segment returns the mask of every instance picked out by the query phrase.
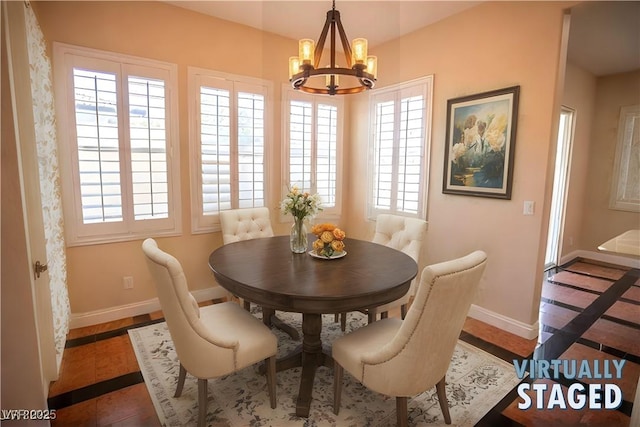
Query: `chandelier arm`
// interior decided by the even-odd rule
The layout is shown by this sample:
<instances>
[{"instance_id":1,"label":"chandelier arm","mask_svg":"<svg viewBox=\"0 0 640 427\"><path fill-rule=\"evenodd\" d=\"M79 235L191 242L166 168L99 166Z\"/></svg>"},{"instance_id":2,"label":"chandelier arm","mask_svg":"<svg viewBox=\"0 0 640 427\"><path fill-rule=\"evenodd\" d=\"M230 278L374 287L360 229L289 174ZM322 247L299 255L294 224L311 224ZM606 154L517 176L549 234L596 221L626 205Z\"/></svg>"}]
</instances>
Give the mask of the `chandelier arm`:
<instances>
[{"instance_id":1,"label":"chandelier arm","mask_svg":"<svg viewBox=\"0 0 640 427\"><path fill-rule=\"evenodd\" d=\"M353 66L352 61L352 52L343 26L341 21L339 12L337 12L336 21L340 38L345 56L347 67L350 68Z\"/></svg>"},{"instance_id":2,"label":"chandelier arm","mask_svg":"<svg viewBox=\"0 0 640 427\"><path fill-rule=\"evenodd\" d=\"M325 23L322 30L315 48L314 55L314 68L318 69L320 61L324 47L329 28L331 24L332 20L332 11L328 11Z\"/></svg>"},{"instance_id":3,"label":"chandelier arm","mask_svg":"<svg viewBox=\"0 0 640 427\"><path fill-rule=\"evenodd\" d=\"M331 24L330 47L330 67L335 69L336 65L336 48L335 44L336 30L336 13L339 23L339 12L335 11L333 13L334 18L332 20Z\"/></svg>"}]
</instances>

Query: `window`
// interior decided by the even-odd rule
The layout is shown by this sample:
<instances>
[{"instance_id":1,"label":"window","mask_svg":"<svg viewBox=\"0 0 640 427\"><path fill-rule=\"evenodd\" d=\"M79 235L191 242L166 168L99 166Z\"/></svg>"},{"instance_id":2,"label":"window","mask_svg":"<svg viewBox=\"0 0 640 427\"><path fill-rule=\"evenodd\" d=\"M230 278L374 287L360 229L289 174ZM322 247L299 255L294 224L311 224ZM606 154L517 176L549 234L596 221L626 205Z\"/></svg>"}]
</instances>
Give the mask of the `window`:
<instances>
[{"instance_id":1,"label":"window","mask_svg":"<svg viewBox=\"0 0 640 427\"><path fill-rule=\"evenodd\" d=\"M340 183L342 159L342 138L343 104L342 98L334 98L297 92L286 86L283 93L284 104L286 109L283 115L285 119L284 133L286 133L286 141L285 154L287 158L283 168L283 188L293 185L311 193L318 193L321 197L324 215L340 215Z\"/></svg>"},{"instance_id":2,"label":"window","mask_svg":"<svg viewBox=\"0 0 640 427\"><path fill-rule=\"evenodd\" d=\"M374 91L370 96L371 113L370 166L368 209L368 216L373 219L380 213L388 213L416 217L426 217L427 184L432 95L432 75L418 80Z\"/></svg>"},{"instance_id":3,"label":"window","mask_svg":"<svg viewBox=\"0 0 640 427\"><path fill-rule=\"evenodd\" d=\"M193 218L192 231L197 233L219 230L218 213L223 210L266 206L266 168L267 129L271 83L257 79L232 75L189 67L189 78L190 123L191 131L190 141L192 166L191 170L192 206Z\"/></svg>"},{"instance_id":4,"label":"window","mask_svg":"<svg viewBox=\"0 0 640 427\"><path fill-rule=\"evenodd\" d=\"M172 145L177 139L177 69L175 65L56 43L54 49L58 98L58 117L61 133L61 174L63 185L63 203L66 217L67 243L77 245L136 239L149 235L171 235L180 233L179 148Z\"/></svg>"},{"instance_id":5,"label":"window","mask_svg":"<svg viewBox=\"0 0 640 427\"><path fill-rule=\"evenodd\" d=\"M640 212L640 105L621 107L617 133L617 143L609 205L610 209L636 212Z\"/></svg>"}]
</instances>

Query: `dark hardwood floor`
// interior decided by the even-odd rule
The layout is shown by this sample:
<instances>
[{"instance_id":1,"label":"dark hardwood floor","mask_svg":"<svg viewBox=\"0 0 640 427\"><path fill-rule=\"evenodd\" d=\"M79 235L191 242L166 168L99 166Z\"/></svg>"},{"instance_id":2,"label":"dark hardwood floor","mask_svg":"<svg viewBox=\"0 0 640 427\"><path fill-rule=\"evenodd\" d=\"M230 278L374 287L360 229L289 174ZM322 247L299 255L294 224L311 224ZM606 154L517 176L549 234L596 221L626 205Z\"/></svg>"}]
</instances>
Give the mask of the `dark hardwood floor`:
<instances>
[{"instance_id":1,"label":"dark hardwood floor","mask_svg":"<svg viewBox=\"0 0 640 427\"><path fill-rule=\"evenodd\" d=\"M507 361L533 359L626 360L622 379L606 380L618 385L623 392L623 403L615 410L534 409L522 410L517 407L523 401L515 388L476 425L485 427L516 426L589 426L628 427L640 370L640 270L603 264L585 260L578 260L550 272L543 286L540 308L540 333L537 340L527 340L469 317L459 338ZM127 332L129 328L162 321L162 312L140 316L69 331L59 380L50 385L49 408L57 410L53 426L157 426L159 422L136 360ZM565 389L573 382L561 375L556 380L523 378L528 385L546 383L550 389L557 382ZM586 384L599 380L581 380Z\"/></svg>"}]
</instances>

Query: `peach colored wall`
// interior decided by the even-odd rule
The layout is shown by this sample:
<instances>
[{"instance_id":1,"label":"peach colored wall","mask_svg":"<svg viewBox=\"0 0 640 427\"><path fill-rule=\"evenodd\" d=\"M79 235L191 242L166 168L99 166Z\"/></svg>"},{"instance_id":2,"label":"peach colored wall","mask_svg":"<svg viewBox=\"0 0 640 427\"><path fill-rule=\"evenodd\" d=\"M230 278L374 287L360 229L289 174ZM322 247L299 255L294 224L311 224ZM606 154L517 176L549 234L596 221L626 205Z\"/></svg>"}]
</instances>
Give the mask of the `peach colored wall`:
<instances>
[{"instance_id":1,"label":"peach colored wall","mask_svg":"<svg viewBox=\"0 0 640 427\"><path fill-rule=\"evenodd\" d=\"M633 228L637 229L640 225L640 215L636 212L629 212L609 209L609 199L612 182L620 110L622 106L640 105L640 69L632 72L597 78L596 100L590 149L590 158L588 166L587 185L589 189L584 206L584 218L582 232L582 249L596 251L599 244L625 231Z\"/></svg>"},{"instance_id":2,"label":"peach colored wall","mask_svg":"<svg viewBox=\"0 0 640 427\"><path fill-rule=\"evenodd\" d=\"M545 189L551 139L555 137L554 110L559 102L555 97L559 64L563 2L489 2L374 49L379 58L379 87L434 73L434 103L428 203L429 231L421 265L462 255L476 248L487 250L490 261L475 304L502 315L530 325L536 322L543 261L546 219L543 214L548 197ZM194 13L159 2L36 2L34 8L48 42L59 41L172 62L179 64L180 120L183 216L183 237L161 239L161 244L186 261L192 289L209 286L211 279L206 263L206 255L221 243L219 234L192 236L189 230L188 130L186 108L186 65L242 74L254 69L253 75L274 81L274 140L276 147L272 160L270 189L277 203L280 178L280 92L287 75L282 66L295 49L294 41ZM522 86L516 143L512 200L508 201L441 194L447 99L515 85ZM155 293L144 270L138 242L68 248L70 298L74 314L153 298ZM365 182L368 113L366 94L349 98L345 143L346 191L344 225L352 237L371 238L372 225L365 220ZM523 200L536 201L535 216L522 216ZM134 275L134 291L123 291L121 281L123 275ZM286 224L278 224L278 234L286 232Z\"/></svg>"},{"instance_id":3,"label":"peach colored wall","mask_svg":"<svg viewBox=\"0 0 640 427\"><path fill-rule=\"evenodd\" d=\"M589 170L588 165L590 154L591 130L595 106L596 80L594 75L575 65L568 63L564 87L563 105L575 110L575 119L574 136L568 181L565 223L561 248L561 257L582 247L582 242L584 238L583 227L584 208Z\"/></svg>"},{"instance_id":4,"label":"peach colored wall","mask_svg":"<svg viewBox=\"0 0 640 427\"><path fill-rule=\"evenodd\" d=\"M298 51L296 41L190 11L161 2L71 2L34 2L34 9L50 49L54 41L170 62L178 65L179 81L179 124L181 155L182 236L159 239L159 244L181 260L193 290L206 288L216 284L207 264L208 253L222 244L220 233L193 235L190 230L189 153L187 101L187 65L265 79L273 82L274 106L272 141L274 148L268 169L272 177L268 187L271 197L266 204L272 208L272 218L279 213L275 210L280 194L280 103L281 85L287 81L287 58ZM72 314L84 313L148 300L156 296L140 247L141 241L68 248L67 255L70 299ZM134 289L124 291L122 283L122 276L134 276ZM287 225L274 221L277 234L287 233Z\"/></svg>"},{"instance_id":5,"label":"peach colored wall","mask_svg":"<svg viewBox=\"0 0 640 427\"><path fill-rule=\"evenodd\" d=\"M379 86L385 86L430 74L434 75L433 119L432 126L427 240L422 263L433 263L464 255L476 249L488 252L489 261L475 304L488 310L529 325L536 323L542 277L547 217L544 213L549 196L546 190L550 146L557 130L554 118L560 101L556 96L562 33L563 9L568 3L546 2L488 2L372 50L378 57ZM447 99L508 87L520 84L521 89L515 151L514 174L511 200L503 200L442 194ZM356 197L348 225L351 233L363 237L370 234L372 225L366 222L363 197L357 190L366 188L365 176L360 172L366 164L367 144L366 123L368 119L366 100L354 98L352 112L352 131L350 137L350 197ZM535 201L535 215L522 216L524 200Z\"/></svg>"}]
</instances>

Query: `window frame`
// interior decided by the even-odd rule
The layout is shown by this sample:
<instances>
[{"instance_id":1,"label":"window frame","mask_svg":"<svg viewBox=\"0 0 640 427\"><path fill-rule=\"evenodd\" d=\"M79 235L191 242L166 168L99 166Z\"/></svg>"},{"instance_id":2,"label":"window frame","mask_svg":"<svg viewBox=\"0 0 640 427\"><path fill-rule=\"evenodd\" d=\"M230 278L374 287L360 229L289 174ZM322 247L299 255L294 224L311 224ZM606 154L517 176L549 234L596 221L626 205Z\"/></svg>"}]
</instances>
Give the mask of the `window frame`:
<instances>
[{"instance_id":1,"label":"window frame","mask_svg":"<svg viewBox=\"0 0 640 427\"><path fill-rule=\"evenodd\" d=\"M389 213L402 216L427 219L429 184L431 139L433 108L433 74L409 81L374 90L369 93L369 135L367 173L368 184L366 204L367 219L375 221L378 214ZM387 100L392 100L397 104L404 98L415 95L422 94L424 98L423 137L423 161L421 165L421 174L419 186L418 208L416 213L402 211L392 206L389 210L376 208L374 200L375 196L376 158L377 151L376 142L376 105ZM394 126L394 152L398 150L397 126ZM394 170L398 164L398 159L394 157L392 161ZM398 123L397 117L393 123ZM397 186L397 176L394 182ZM391 204L395 205L393 199Z\"/></svg>"},{"instance_id":2,"label":"window frame","mask_svg":"<svg viewBox=\"0 0 640 427\"><path fill-rule=\"evenodd\" d=\"M316 193L317 184L315 171L317 170L316 146L317 142L316 133L317 107L319 103L337 107L336 140L336 172L335 205L331 207L325 207L317 216L329 220L338 220L342 213L342 209L344 150L344 132L345 110L343 97L332 97L325 95L315 95L293 90L290 85L283 85L282 96L282 117L283 121L282 136L284 142L282 150L282 168L281 185L282 191L281 198L284 198L291 185L299 184L290 181L290 101L310 102L313 106L312 143L312 161L316 160L312 165L312 188L304 190ZM280 215L280 222L289 222L290 218Z\"/></svg>"},{"instance_id":3,"label":"window frame","mask_svg":"<svg viewBox=\"0 0 640 427\"><path fill-rule=\"evenodd\" d=\"M629 183L632 179L633 175L637 173L637 169L633 171L632 153L634 141L634 135L636 135L640 126L640 104L625 106L620 108L619 118L617 132L617 139L611 185L609 203L609 209L614 210L633 212L640 212L640 200L629 197L626 193Z\"/></svg>"},{"instance_id":4,"label":"window frame","mask_svg":"<svg viewBox=\"0 0 640 427\"><path fill-rule=\"evenodd\" d=\"M273 202L270 197L270 170L272 151L273 90L273 83L267 80L217 71L198 67L188 66L187 70L188 78L188 111L189 131L191 214L191 234L199 234L220 231L221 227L218 214L205 215L203 211L202 168L199 125L200 121L200 88L203 82L208 81L217 82L220 88L226 88L230 90L230 108L231 156L237 153L237 108L236 97L238 92L262 93L264 97L264 166L263 170L264 178L264 202L262 206L271 206ZM235 163L231 160L231 183L238 183L237 164L237 157ZM259 89L259 92L251 92Z\"/></svg>"},{"instance_id":5,"label":"window frame","mask_svg":"<svg viewBox=\"0 0 640 427\"><path fill-rule=\"evenodd\" d=\"M67 247L135 240L152 236L171 236L180 235L182 230L181 212L179 138L178 89L178 65L161 61L67 44L54 42L53 46L54 68L54 85L56 96L56 114L60 152L60 172ZM118 127L120 180L123 221L92 223L84 223L80 188L73 71L76 67L116 73L118 112ZM135 220L134 216L133 197L133 177L131 161L131 141L128 108L128 85L120 85L131 76L163 80L165 84L165 115L166 154L168 189L168 218Z\"/></svg>"}]
</instances>

